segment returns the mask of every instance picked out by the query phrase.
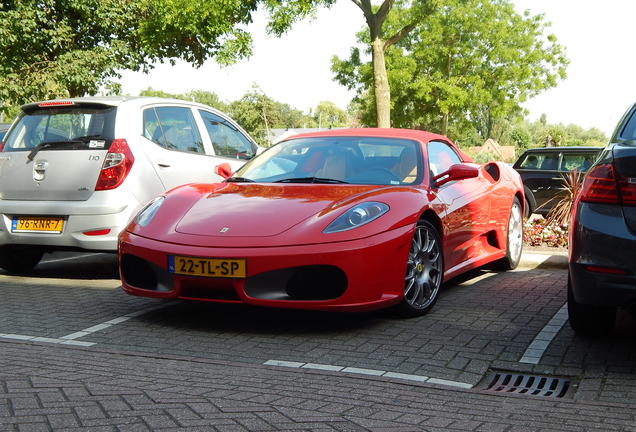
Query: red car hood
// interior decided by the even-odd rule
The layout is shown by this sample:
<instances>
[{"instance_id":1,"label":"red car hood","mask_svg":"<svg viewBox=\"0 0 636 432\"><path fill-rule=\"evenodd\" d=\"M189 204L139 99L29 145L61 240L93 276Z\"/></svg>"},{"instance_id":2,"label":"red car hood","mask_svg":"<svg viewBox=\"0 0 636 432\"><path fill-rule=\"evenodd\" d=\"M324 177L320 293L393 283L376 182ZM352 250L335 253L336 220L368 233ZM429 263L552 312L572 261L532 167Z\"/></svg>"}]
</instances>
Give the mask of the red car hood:
<instances>
[{"instance_id":1,"label":"red car hood","mask_svg":"<svg viewBox=\"0 0 636 432\"><path fill-rule=\"evenodd\" d=\"M319 213L326 213L348 203L357 196L368 191L378 189L378 186L356 185L323 185L309 184L263 185L230 183L211 193L203 195L185 214L176 226L176 231L183 234L230 237L254 237L275 236L289 229L303 221Z\"/></svg>"}]
</instances>

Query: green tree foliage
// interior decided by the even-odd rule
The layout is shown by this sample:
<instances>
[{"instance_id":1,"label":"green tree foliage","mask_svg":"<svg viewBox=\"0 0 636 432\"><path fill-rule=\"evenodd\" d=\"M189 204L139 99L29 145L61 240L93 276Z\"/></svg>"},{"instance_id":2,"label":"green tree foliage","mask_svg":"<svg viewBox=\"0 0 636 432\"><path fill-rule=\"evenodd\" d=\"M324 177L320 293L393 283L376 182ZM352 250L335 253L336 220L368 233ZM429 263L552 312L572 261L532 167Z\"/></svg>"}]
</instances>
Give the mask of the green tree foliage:
<instances>
[{"instance_id":1,"label":"green tree foliage","mask_svg":"<svg viewBox=\"0 0 636 432\"><path fill-rule=\"evenodd\" d=\"M269 133L272 128L292 128L307 127L308 123L312 123L312 119L301 111L294 108L288 105L274 100L270 97L264 94L262 90L257 86L253 86L252 90L246 93L241 99L232 102L227 105L227 113L236 121L256 140L263 145L269 145L268 137Z\"/></svg>"},{"instance_id":2,"label":"green tree foliage","mask_svg":"<svg viewBox=\"0 0 636 432\"><path fill-rule=\"evenodd\" d=\"M241 27L250 22L258 0L225 0L221 1L193 0L5 0L0 5L0 100L9 105L18 105L28 101L96 93L100 89L115 92L119 90L113 79L119 77L118 70L124 69L148 71L156 62L184 60L200 67L207 58L215 57L220 63L227 63L250 54L251 36Z\"/></svg>"},{"instance_id":3,"label":"green tree foliage","mask_svg":"<svg viewBox=\"0 0 636 432\"><path fill-rule=\"evenodd\" d=\"M578 146L605 146L608 142L608 138L602 131L597 128L591 128L587 130L575 124L570 124L565 127L565 133L567 136L567 145Z\"/></svg>"},{"instance_id":4,"label":"green tree foliage","mask_svg":"<svg viewBox=\"0 0 636 432\"><path fill-rule=\"evenodd\" d=\"M532 137L527 127L520 125L516 125L512 130L510 134L510 140L515 147L520 150L525 150L529 147L531 143Z\"/></svg>"},{"instance_id":5,"label":"green tree foliage","mask_svg":"<svg viewBox=\"0 0 636 432\"><path fill-rule=\"evenodd\" d=\"M570 124L566 126L562 124L549 124L544 114L540 119L533 122L524 121L517 124L514 129L521 128L527 130L530 136L530 141L527 147L541 147L546 146L549 138L552 145L583 146L605 146L608 142L609 138L600 130L596 128L585 129L582 127L574 124ZM511 146L515 142L506 142Z\"/></svg>"},{"instance_id":6,"label":"green tree foliage","mask_svg":"<svg viewBox=\"0 0 636 432\"><path fill-rule=\"evenodd\" d=\"M216 93L203 90L192 90L188 92L180 94L173 94L158 90L148 87L148 88L140 92L140 96L147 96L178 99L201 103L223 111L227 110L227 104L222 101Z\"/></svg>"},{"instance_id":7,"label":"green tree foliage","mask_svg":"<svg viewBox=\"0 0 636 432\"><path fill-rule=\"evenodd\" d=\"M545 130L543 140L545 146L562 146L567 145L567 135L565 129L562 125L551 125Z\"/></svg>"},{"instance_id":8,"label":"green tree foliage","mask_svg":"<svg viewBox=\"0 0 636 432\"><path fill-rule=\"evenodd\" d=\"M350 124L348 115L345 111L339 108L335 103L327 101L321 101L315 109L312 116L315 123L319 128L327 128L344 127Z\"/></svg>"},{"instance_id":9,"label":"green tree foliage","mask_svg":"<svg viewBox=\"0 0 636 432\"><path fill-rule=\"evenodd\" d=\"M446 0L443 5L418 23L416 28L386 51L386 61L391 92L393 126L421 128L446 133L461 141L463 137L470 136L476 131L482 139L491 137L499 121L520 116L522 112L521 103L545 89L555 86L558 79L564 78L567 62L563 49L552 35L544 36L547 25L541 15L518 14L509 0ZM348 59L333 58L332 67L336 80L350 89L357 89L359 106L365 111L363 118L368 125L373 117L372 66L362 59L360 48L354 47ZM390 28L399 28L410 12L396 6L386 25ZM367 36L360 32L358 40L362 43L368 43Z\"/></svg>"},{"instance_id":10,"label":"green tree foliage","mask_svg":"<svg viewBox=\"0 0 636 432\"><path fill-rule=\"evenodd\" d=\"M385 59L385 54L388 49L406 37L437 5L446 0L384 0L378 5L372 5L371 0L351 0L361 11L367 24L364 40L371 55L370 89L374 96L372 100L374 106L375 120L372 124L382 127L391 127L391 93ZM286 31L298 20L315 14L316 8L320 6L332 6L336 0L265 0L270 13L271 20L269 26L271 32L279 35Z\"/></svg>"}]
</instances>

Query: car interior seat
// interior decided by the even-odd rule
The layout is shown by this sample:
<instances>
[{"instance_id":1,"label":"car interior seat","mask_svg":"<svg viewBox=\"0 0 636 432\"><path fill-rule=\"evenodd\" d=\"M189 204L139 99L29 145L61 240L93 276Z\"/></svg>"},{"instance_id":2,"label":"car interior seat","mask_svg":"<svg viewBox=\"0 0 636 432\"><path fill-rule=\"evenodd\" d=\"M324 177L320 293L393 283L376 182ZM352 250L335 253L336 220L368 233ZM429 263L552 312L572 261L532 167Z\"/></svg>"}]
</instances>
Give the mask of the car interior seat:
<instances>
[{"instance_id":1,"label":"car interior seat","mask_svg":"<svg viewBox=\"0 0 636 432\"><path fill-rule=\"evenodd\" d=\"M415 181L417 174L417 160L416 153L414 148L409 146L404 148L401 152L399 161L397 167L397 174L401 182L407 183L411 183Z\"/></svg>"},{"instance_id":2,"label":"car interior seat","mask_svg":"<svg viewBox=\"0 0 636 432\"><path fill-rule=\"evenodd\" d=\"M316 177L333 179L340 180L344 180L347 175L347 159L346 155L342 154L331 154L326 157L322 167L316 171Z\"/></svg>"}]
</instances>

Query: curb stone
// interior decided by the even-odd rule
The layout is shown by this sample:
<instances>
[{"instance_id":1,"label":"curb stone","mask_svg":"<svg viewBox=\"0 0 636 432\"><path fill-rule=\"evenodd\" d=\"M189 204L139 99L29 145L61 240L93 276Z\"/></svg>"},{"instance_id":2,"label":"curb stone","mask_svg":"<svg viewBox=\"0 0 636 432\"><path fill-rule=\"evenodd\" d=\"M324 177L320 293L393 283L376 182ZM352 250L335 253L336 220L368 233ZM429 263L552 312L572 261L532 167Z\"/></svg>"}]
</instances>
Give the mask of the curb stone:
<instances>
[{"instance_id":1,"label":"curb stone","mask_svg":"<svg viewBox=\"0 0 636 432\"><path fill-rule=\"evenodd\" d=\"M519 267L524 268L547 268L568 269L568 253L567 249L557 248L552 248L555 250L549 250L545 248L536 248L525 246L521 256L521 260L519 263Z\"/></svg>"}]
</instances>

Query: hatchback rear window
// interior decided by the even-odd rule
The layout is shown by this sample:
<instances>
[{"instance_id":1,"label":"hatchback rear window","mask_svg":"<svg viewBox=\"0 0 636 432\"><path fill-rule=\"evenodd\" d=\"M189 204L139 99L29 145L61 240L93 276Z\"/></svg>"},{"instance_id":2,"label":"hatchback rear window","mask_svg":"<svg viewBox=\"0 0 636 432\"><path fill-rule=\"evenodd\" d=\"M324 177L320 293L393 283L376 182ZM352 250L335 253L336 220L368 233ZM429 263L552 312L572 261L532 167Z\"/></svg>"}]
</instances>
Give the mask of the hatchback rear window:
<instances>
[{"instance_id":1,"label":"hatchback rear window","mask_svg":"<svg viewBox=\"0 0 636 432\"><path fill-rule=\"evenodd\" d=\"M72 107L40 109L23 113L9 135L5 137L5 145L3 151L7 152L16 151L30 151L37 147L46 145L46 150L63 150L67 149L82 150L108 149L114 138L115 107L81 107Z\"/></svg>"}]
</instances>

